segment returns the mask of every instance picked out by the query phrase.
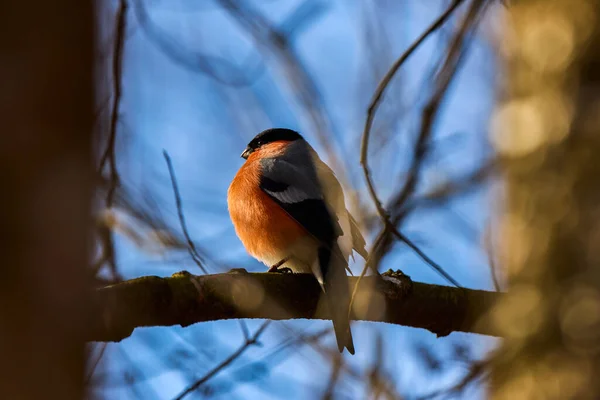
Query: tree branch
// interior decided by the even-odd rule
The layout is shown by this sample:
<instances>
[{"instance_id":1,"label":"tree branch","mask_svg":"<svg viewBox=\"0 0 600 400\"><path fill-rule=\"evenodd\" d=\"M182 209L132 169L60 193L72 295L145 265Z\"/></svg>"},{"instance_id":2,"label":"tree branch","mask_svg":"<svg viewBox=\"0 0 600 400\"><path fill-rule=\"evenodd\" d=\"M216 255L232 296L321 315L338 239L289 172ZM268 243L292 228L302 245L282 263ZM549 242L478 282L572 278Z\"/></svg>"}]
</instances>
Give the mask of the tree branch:
<instances>
[{"instance_id":1,"label":"tree branch","mask_svg":"<svg viewBox=\"0 0 600 400\"><path fill-rule=\"evenodd\" d=\"M188 230L183 210L182 202L175 174L170 157L167 152L163 148L163 155L167 164L168 169L171 181L180 224L182 230L188 245L188 251L193 260L200 269L206 274L208 273L204 265L204 257L201 256L193 240L192 240Z\"/></svg>"},{"instance_id":2,"label":"tree branch","mask_svg":"<svg viewBox=\"0 0 600 400\"><path fill-rule=\"evenodd\" d=\"M124 47L128 5L126 0L120 0L116 18L117 18L112 67L113 77L113 103L110 124L110 129L107 147L101 158L99 170L101 174L108 160L110 167L110 181L106 201L108 209L112 206L117 185L119 184L119 175L117 170L115 150L117 130L117 126L119 119L119 109L121 100L122 90L123 52Z\"/></svg>"},{"instance_id":3,"label":"tree branch","mask_svg":"<svg viewBox=\"0 0 600 400\"><path fill-rule=\"evenodd\" d=\"M248 273L244 272L197 276L184 271L167 278L148 276L127 281L96 290L94 313L90 313L88 339L95 341L119 341L129 336L136 327L180 325L184 327L199 322L243 318L258 318L275 320L294 319L330 319L325 305L319 302L321 291L313 276L306 274ZM491 292L413 282L403 273L389 271L381 276L371 276L363 278L359 285L352 317L356 320L382 322L427 329L441 337L455 331L469 332L497 336L498 332L489 324L477 323L503 294ZM354 285L358 278L349 277L349 284Z\"/></svg>"}]
</instances>

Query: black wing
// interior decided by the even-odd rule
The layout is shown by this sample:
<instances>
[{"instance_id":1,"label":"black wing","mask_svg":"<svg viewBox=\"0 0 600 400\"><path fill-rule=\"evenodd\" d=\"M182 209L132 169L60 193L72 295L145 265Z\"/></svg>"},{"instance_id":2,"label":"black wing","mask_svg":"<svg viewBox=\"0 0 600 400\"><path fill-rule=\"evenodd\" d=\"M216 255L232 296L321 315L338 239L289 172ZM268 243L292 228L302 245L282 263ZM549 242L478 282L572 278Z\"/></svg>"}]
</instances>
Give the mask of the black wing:
<instances>
[{"instance_id":1,"label":"black wing","mask_svg":"<svg viewBox=\"0 0 600 400\"><path fill-rule=\"evenodd\" d=\"M274 159L268 159L263 162L263 169L260 182L260 188L313 236L325 245L330 246L343 233L335 214L330 212L315 174L308 171L303 171L286 161Z\"/></svg>"}]
</instances>

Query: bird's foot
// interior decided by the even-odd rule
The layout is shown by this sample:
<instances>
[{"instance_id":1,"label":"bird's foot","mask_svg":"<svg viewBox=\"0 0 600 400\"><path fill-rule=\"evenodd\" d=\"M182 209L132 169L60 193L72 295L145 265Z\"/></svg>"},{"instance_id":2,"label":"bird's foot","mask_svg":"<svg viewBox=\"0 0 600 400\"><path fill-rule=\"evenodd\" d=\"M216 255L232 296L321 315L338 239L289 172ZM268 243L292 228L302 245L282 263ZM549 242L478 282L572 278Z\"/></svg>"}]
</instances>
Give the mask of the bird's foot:
<instances>
[{"instance_id":1,"label":"bird's foot","mask_svg":"<svg viewBox=\"0 0 600 400\"><path fill-rule=\"evenodd\" d=\"M283 266L289 259L289 257L286 257L270 267L267 272L286 273L290 273L294 272L289 268L285 267L282 268L282 264Z\"/></svg>"},{"instance_id":2,"label":"bird's foot","mask_svg":"<svg viewBox=\"0 0 600 400\"><path fill-rule=\"evenodd\" d=\"M193 276L189 271L183 270L178 272L177 272L172 275L173 278L182 277L189 277Z\"/></svg>"},{"instance_id":3,"label":"bird's foot","mask_svg":"<svg viewBox=\"0 0 600 400\"><path fill-rule=\"evenodd\" d=\"M230 270L229 269L228 273L239 274L248 274L248 271L246 269L242 268L234 268Z\"/></svg>"},{"instance_id":4,"label":"bird's foot","mask_svg":"<svg viewBox=\"0 0 600 400\"><path fill-rule=\"evenodd\" d=\"M393 277L399 279L406 279L410 280L410 276L406 275L403 271L399 270L395 270L389 269L388 270L384 272L380 275L385 276Z\"/></svg>"},{"instance_id":5,"label":"bird's foot","mask_svg":"<svg viewBox=\"0 0 600 400\"><path fill-rule=\"evenodd\" d=\"M268 272L280 273L287 274L292 274L293 272L290 268L285 267L274 269L272 271L270 268Z\"/></svg>"},{"instance_id":6,"label":"bird's foot","mask_svg":"<svg viewBox=\"0 0 600 400\"><path fill-rule=\"evenodd\" d=\"M405 297L411 294L413 290L413 283L410 277L404 273L400 270L394 271L390 269L379 276L395 281L397 284L398 288Z\"/></svg>"}]
</instances>

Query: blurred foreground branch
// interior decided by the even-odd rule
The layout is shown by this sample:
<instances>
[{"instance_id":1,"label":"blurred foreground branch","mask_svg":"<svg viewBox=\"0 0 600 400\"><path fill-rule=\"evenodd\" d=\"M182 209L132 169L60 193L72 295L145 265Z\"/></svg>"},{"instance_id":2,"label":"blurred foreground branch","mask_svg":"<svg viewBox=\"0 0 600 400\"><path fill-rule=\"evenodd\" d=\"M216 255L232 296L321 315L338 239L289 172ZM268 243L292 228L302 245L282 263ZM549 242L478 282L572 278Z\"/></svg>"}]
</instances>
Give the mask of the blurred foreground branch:
<instances>
[{"instance_id":1,"label":"blurred foreground branch","mask_svg":"<svg viewBox=\"0 0 600 400\"><path fill-rule=\"evenodd\" d=\"M86 275L91 246L92 158L93 101L96 97L93 81L93 52L96 35L94 27L94 7L91 2L70 0L56 3L0 2L0 45L3 61L0 67L4 80L0 97L0 116L3 132L0 136L0 167L2 178L2 205L0 211L2 246L2 278L0 282L0 372L0 399L82 400L85 394L84 371L86 357L83 319L89 314L88 306L90 282Z\"/></svg>"},{"instance_id":2,"label":"blurred foreground branch","mask_svg":"<svg viewBox=\"0 0 600 400\"><path fill-rule=\"evenodd\" d=\"M492 368L489 389L491 399L600 399L600 271L599 267L600 197L599 175L600 123L598 108L600 101L600 1L524 0L510 7L500 48L504 63L507 72L502 95L495 112L495 129L491 137L495 147L505 160L502 166L506 198L500 212L499 248L509 293L494 309L494 319L507 322L502 327L506 339ZM544 47L549 41L570 43L568 48ZM517 115L534 115L535 120L520 120ZM545 29L546 26L559 27L554 31Z\"/></svg>"},{"instance_id":3,"label":"blurred foreground branch","mask_svg":"<svg viewBox=\"0 0 600 400\"><path fill-rule=\"evenodd\" d=\"M328 312L319 302L321 291L317 283L310 274L246 273L229 273L201 276L194 276L184 271L167 278L148 276L123 282L97 290L94 313L89 323L88 339L96 341L119 341L129 336L136 327L180 325L184 327L199 322L241 318L258 318L275 320L294 319L329 319ZM498 293L413 282L405 274L389 272L381 276L371 276L361 279L353 309L353 319L389 323L427 329L439 336L444 336L454 331L469 332L496 336L498 332L489 326L478 322L502 295ZM349 284L353 286L358 278L350 277Z\"/></svg>"}]
</instances>

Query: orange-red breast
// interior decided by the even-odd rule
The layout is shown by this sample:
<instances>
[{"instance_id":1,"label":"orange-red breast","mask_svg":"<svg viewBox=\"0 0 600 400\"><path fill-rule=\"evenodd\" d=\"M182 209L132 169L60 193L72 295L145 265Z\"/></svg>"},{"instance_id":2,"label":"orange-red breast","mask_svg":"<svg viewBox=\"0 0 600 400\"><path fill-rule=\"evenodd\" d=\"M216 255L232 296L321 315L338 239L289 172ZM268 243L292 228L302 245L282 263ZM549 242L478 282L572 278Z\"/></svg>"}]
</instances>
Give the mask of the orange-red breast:
<instances>
[{"instance_id":1,"label":"orange-red breast","mask_svg":"<svg viewBox=\"0 0 600 400\"><path fill-rule=\"evenodd\" d=\"M350 298L346 272L349 258L354 250L366 259L365 242L354 219L346 209L343 191L333 172L318 156L314 149L296 131L280 128L262 131L250 142L242 154L246 161L235 176L228 190L228 208L236 232L249 254L270 267L276 266L285 260L281 267L290 269L294 272L312 273L321 285L331 314L340 353L345 347L354 355L354 347L349 323L348 312Z\"/></svg>"}]
</instances>

